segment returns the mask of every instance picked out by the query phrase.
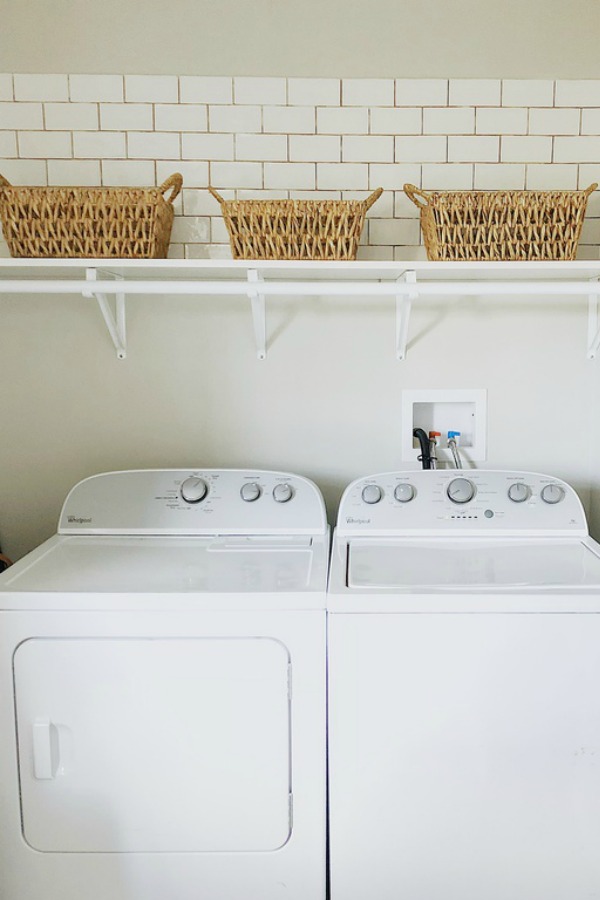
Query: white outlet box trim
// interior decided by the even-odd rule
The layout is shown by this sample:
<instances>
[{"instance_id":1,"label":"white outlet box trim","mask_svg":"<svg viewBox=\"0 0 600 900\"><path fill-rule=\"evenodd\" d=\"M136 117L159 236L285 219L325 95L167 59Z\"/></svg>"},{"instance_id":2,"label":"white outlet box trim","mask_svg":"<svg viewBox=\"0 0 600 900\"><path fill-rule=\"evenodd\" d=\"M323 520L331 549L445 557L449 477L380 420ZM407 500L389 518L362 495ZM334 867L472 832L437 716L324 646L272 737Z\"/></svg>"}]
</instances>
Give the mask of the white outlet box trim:
<instances>
[{"instance_id":1,"label":"white outlet box trim","mask_svg":"<svg viewBox=\"0 0 600 900\"><path fill-rule=\"evenodd\" d=\"M421 451L413 446L413 428L420 423L415 423L415 405L424 403L435 404L468 404L474 406L474 421L472 426L473 442L466 446L458 445L466 466L471 461L484 461L486 457L487 409L487 389L452 390L446 389L419 389L417 390L403 390L401 402L401 449L403 461L417 462ZM437 458L442 465L450 462L451 456L445 447L446 443L446 436L443 432ZM431 422L428 430L436 430L441 431L436 422ZM461 431L461 422L457 421L455 429Z\"/></svg>"}]
</instances>

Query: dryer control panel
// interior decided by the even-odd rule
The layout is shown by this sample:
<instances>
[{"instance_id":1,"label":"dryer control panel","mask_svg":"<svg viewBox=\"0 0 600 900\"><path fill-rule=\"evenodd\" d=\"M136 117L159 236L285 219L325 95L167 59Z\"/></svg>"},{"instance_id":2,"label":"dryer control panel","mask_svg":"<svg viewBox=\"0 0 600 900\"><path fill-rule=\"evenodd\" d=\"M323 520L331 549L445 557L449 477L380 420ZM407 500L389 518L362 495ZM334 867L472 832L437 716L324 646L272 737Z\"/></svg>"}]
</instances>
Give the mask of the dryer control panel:
<instances>
[{"instance_id":1,"label":"dryer control panel","mask_svg":"<svg viewBox=\"0 0 600 900\"><path fill-rule=\"evenodd\" d=\"M587 535L588 531L583 507L574 489L562 480L541 474L512 471L458 470L422 470L414 472L401 471L364 477L352 483L344 492L338 515L337 530L340 535L406 535L427 533L449 535L520 534L524 535L573 534Z\"/></svg>"},{"instance_id":2,"label":"dryer control panel","mask_svg":"<svg viewBox=\"0 0 600 900\"><path fill-rule=\"evenodd\" d=\"M186 470L142 470L115 472L96 475L81 482L72 489L63 506L59 524L59 534L176 534L211 535L326 534L327 520L322 494L314 483L298 475L271 471L218 469L190 469Z\"/></svg>"}]
</instances>

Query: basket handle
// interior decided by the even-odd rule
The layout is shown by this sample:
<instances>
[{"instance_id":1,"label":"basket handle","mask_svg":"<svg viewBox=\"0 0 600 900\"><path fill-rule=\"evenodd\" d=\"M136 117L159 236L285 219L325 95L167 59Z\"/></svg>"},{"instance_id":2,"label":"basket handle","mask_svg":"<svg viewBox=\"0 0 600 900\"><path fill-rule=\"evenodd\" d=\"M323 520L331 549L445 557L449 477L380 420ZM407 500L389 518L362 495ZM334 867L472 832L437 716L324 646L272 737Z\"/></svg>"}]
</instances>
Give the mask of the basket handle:
<instances>
[{"instance_id":1,"label":"basket handle","mask_svg":"<svg viewBox=\"0 0 600 900\"><path fill-rule=\"evenodd\" d=\"M404 191L409 198L415 205L421 209L427 206L431 195L428 193L418 188L414 185L406 183L408 184L404 184Z\"/></svg>"},{"instance_id":2,"label":"basket handle","mask_svg":"<svg viewBox=\"0 0 600 900\"><path fill-rule=\"evenodd\" d=\"M378 188L365 200L365 204L367 211L379 198L383 192L383 188Z\"/></svg>"},{"instance_id":3,"label":"basket handle","mask_svg":"<svg viewBox=\"0 0 600 900\"><path fill-rule=\"evenodd\" d=\"M224 199L213 187L209 186L208 189L209 191L216 200L221 204L222 204L226 201Z\"/></svg>"},{"instance_id":4,"label":"basket handle","mask_svg":"<svg viewBox=\"0 0 600 900\"><path fill-rule=\"evenodd\" d=\"M588 197L598 188L598 183L592 183L588 188L584 190L585 195Z\"/></svg>"},{"instance_id":5,"label":"basket handle","mask_svg":"<svg viewBox=\"0 0 600 900\"><path fill-rule=\"evenodd\" d=\"M0 174L0 187L11 187L10 183L5 177Z\"/></svg>"},{"instance_id":6,"label":"basket handle","mask_svg":"<svg viewBox=\"0 0 600 900\"><path fill-rule=\"evenodd\" d=\"M164 198L166 201L172 204L181 191L183 183L182 175L178 173L174 173L161 184L158 190L164 195L169 188L173 189L170 195Z\"/></svg>"}]
</instances>

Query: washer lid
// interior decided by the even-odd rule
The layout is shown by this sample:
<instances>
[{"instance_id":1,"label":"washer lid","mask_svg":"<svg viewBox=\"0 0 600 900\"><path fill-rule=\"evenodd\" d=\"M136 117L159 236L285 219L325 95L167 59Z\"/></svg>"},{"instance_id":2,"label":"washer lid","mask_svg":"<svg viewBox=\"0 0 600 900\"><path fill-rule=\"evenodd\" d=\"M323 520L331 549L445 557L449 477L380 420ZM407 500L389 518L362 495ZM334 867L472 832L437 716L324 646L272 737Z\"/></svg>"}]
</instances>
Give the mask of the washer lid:
<instances>
[{"instance_id":1,"label":"washer lid","mask_svg":"<svg viewBox=\"0 0 600 900\"><path fill-rule=\"evenodd\" d=\"M507 540L497 539L490 540L464 539L377 540L357 539L348 543L347 587L361 590L370 589L382 591L460 591L498 589L519 589L585 587L600 587L600 557L586 544L578 540L539 540L535 539Z\"/></svg>"}]
</instances>

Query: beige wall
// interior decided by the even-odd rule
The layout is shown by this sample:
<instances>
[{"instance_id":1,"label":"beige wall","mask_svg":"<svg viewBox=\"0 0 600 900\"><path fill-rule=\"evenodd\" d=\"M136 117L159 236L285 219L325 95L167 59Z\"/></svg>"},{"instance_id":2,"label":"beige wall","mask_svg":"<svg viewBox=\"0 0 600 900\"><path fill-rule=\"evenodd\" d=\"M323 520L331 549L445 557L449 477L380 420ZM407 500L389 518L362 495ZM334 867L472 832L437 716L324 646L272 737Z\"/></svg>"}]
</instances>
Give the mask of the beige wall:
<instances>
[{"instance_id":1,"label":"beige wall","mask_svg":"<svg viewBox=\"0 0 600 900\"><path fill-rule=\"evenodd\" d=\"M598 76L598 36L600 32L600 3L596 0L361 0L177 0L169 4L155 0L0 0L0 70L22 73L64 72L83 73L107 72L248 75L547 78L594 78Z\"/></svg>"}]
</instances>

